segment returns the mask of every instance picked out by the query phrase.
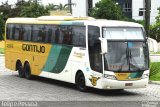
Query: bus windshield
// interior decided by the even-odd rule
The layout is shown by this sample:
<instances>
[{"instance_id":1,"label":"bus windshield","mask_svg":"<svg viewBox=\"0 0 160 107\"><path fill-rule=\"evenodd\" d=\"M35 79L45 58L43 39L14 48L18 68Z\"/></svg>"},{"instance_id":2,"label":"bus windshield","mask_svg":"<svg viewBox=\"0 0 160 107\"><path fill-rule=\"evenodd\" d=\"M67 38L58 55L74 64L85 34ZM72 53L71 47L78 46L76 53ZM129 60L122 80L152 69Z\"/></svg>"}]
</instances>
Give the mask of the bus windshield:
<instances>
[{"instance_id":1,"label":"bus windshield","mask_svg":"<svg viewBox=\"0 0 160 107\"><path fill-rule=\"evenodd\" d=\"M111 28L103 28L103 37L107 39L108 40L144 40L144 37L142 28L136 27L138 28L131 28L133 27L128 28L124 28L120 27L121 28L115 27Z\"/></svg>"},{"instance_id":2,"label":"bus windshield","mask_svg":"<svg viewBox=\"0 0 160 107\"><path fill-rule=\"evenodd\" d=\"M123 28L118 29L118 32L114 27L112 31L112 28L103 29L103 37L107 38L108 44L108 53L104 54L104 58L105 70L110 71L119 71L117 72L126 71L138 71L147 70L148 68L148 49L146 44L143 38L144 38L143 35L142 30L135 28L137 29L131 28ZM129 34L136 35L132 38L127 36L127 34ZM108 33L110 32L110 29L112 33ZM116 35L117 33L117 37L116 39ZM133 31L134 29L135 31L135 32ZM134 42L133 40L134 37ZM121 31L119 30L121 29ZM140 40L142 41L139 41Z\"/></svg>"}]
</instances>

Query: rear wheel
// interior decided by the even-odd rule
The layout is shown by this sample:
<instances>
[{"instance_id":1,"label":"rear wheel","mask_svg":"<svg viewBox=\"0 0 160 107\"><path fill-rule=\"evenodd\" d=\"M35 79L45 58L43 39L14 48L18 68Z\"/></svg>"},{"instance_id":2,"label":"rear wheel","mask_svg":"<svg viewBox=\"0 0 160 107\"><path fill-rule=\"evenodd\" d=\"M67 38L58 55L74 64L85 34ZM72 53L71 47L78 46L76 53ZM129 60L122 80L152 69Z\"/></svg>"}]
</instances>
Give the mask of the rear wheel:
<instances>
[{"instance_id":1,"label":"rear wheel","mask_svg":"<svg viewBox=\"0 0 160 107\"><path fill-rule=\"evenodd\" d=\"M26 63L24 68L25 74L25 78L29 80L33 78L32 77L30 67L29 63Z\"/></svg>"},{"instance_id":2,"label":"rear wheel","mask_svg":"<svg viewBox=\"0 0 160 107\"><path fill-rule=\"evenodd\" d=\"M76 77L76 82L77 88L81 91L87 91L87 88L85 82L85 78L83 74L84 73L78 73Z\"/></svg>"},{"instance_id":3,"label":"rear wheel","mask_svg":"<svg viewBox=\"0 0 160 107\"><path fill-rule=\"evenodd\" d=\"M17 66L18 74L20 78L24 78L25 76L25 74L21 63L19 62L18 61Z\"/></svg>"}]
</instances>

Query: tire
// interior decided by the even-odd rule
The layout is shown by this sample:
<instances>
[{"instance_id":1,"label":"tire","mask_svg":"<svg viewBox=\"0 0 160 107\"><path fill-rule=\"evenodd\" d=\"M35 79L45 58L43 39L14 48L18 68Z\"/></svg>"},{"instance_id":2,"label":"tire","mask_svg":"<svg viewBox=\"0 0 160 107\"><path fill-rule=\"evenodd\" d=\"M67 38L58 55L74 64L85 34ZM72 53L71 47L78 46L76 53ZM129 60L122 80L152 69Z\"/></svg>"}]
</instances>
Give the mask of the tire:
<instances>
[{"instance_id":1,"label":"tire","mask_svg":"<svg viewBox=\"0 0 160 107\"><path fill-rule=\"evenodd\" d=\"M18 74L20 78L24 78L25 76L25 74L21 63L19 62L18 64L17 62L17 66Z\"/></svg>"},{"instance_id":2,"label":"tire","mask_svg":"<svg viewBox=\"0 0 160 107\"><path fill-rule=\"evenodd\" d=\"M29 63L26 63L24 68L25 76L26 79L31 80L32 78L30 67Z\"/></svg>"},{"instance_id":3,"label":"tire","mask_svg":"<svg viewBox=\"0 0 160 107\"><path fill-rule=\"evenodd\" d=\"M83 92L87 91L88 87L87 89L85 82L85 78L82 72L80 73L78 73L76 77L76 83L78 90L82 91Z\"/></svg>"}]
</instances>

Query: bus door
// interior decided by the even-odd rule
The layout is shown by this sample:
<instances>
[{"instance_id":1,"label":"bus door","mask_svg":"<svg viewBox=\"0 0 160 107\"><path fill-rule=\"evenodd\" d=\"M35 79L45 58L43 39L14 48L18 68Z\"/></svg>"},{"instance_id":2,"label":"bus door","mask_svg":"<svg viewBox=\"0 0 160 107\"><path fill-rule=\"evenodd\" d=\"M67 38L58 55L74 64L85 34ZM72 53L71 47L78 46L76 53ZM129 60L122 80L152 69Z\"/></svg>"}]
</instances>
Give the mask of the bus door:
<instances>
[{"instance_id":1,"label":"bus door","mask_svg":"<svg viewBox=\"0 0 160 107\"><path fill-rule=\"evenodd\" d=\"M96 71L92 74L96 74L103 73L102 60L101 47L101 43L99 39L100 35L100 28L96 26L88 26L88 46L89 54L90 66L93 71Z\"/></svg>"}]
</instances>

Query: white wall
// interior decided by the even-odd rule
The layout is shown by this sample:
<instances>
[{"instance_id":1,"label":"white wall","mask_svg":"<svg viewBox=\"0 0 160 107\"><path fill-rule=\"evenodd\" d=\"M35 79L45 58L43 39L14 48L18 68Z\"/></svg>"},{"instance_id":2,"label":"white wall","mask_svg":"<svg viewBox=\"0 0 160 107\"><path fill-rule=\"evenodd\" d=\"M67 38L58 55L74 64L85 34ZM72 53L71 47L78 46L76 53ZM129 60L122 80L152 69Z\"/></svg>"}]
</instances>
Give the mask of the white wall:
<instances>
[{"instance_id":1,"label":"white wall","mask_svg":"<svg viewBox=\"0 0 160 107\"><path fill-rule=\"evenodd\" d=\"M72 15L75 16L87 16L87 0L72 0L72 3L75 3L74 7L73 5L72 8ZM132 18L136 20L143 20L143 16L139 16L139 8L143 8L144 6L144 0L132 0ZM151 0L151 24L155 22L155 18L158 14L157 8L160 7L160 0ZM93 8L97 2L101 0L93 0Z\"/></svg>"},{"instance_id":2,"label":"white wall","mask_svg":"<svg viewBox=\"0 0 160 107\"><path fill-rule=\"evenodd\" d=\"M76 4L72 6L72 15L75 16L87 16L87 9L86 0L72 0L72 3Z\"/></svg>"},{"instance_id":3,"label":"white wall","mask_svg":"<svg viewBox=\"0 0 160 107\"><path fill-rule=\"evenodd\" d=\"M132 7L133 11L132 9L132 15L133 19L138 20L143 20L143 16L139 16L139 8L143 8L144 4L144 0L132 0ZM155 21L155 17L158 15L158 11L157 8L160 7L160 0L151 0L151 12L150 17L151 15L150 20L152 25Z\"/></svg>"},{"instance_id":4,"label":"white wall","mask_svg":"<svg viewBox=\"0 0 160 107\"><path fill-rule=\"evenodd\" d=\"M152 4L151 2L151 23L153 23L157 20L154 18L158 15L158 11L157 8L160 7L160 0L151 0Z\"/></svg>"},{"instance_id":5,"label":"white wall","mask_svg":"<svg viewBox=\"0 0 160 107\"><path fill-rule=\"evenodd\" d=\"M139 8L143 8L143 0L132 0L132 18L136 20L143 20L143 16L139 16Z\"/></svg>"}]
</instances>

